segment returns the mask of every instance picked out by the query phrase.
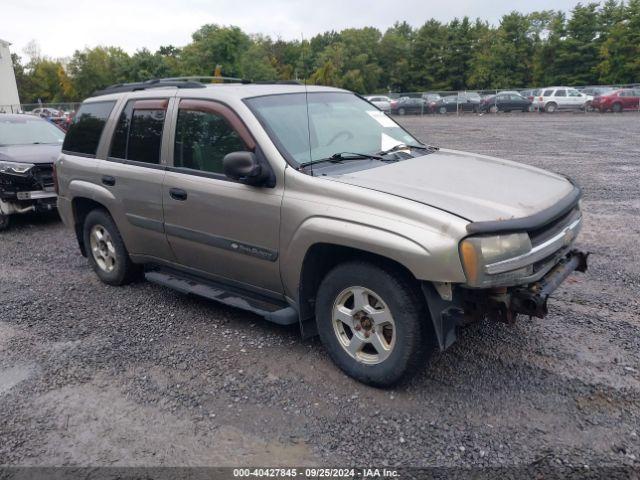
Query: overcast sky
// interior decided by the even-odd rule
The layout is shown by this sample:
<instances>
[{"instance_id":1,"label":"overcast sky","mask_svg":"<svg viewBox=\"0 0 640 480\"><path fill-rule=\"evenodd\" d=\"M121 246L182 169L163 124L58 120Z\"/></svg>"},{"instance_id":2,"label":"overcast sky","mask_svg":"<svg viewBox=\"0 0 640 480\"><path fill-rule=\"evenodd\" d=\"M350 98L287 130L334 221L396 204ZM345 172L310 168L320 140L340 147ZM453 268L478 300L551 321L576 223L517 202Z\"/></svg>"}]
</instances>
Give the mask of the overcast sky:
<instances>
[{"instance_id":1,"label":"overcast sky","mask_svg":"<svg viewBox=\"0 0 640 480\"><path fill-rule=\"evenodd\" d=\"M277 38L291 39L308 38L319 32L350 27L376 26L383 31L397 20L405 20L416 27L431 17L446 22L455 17L479 17L496 24L502 14L515 10L523 12L547 9L569 10L578 2L573 0L447 0L443 1L423 0L271 0L75 0L1 0L0 5L0 38L12 43L12 51L24 56L23 49L32 38L40 44L42 54L52 57L71 56L74 50L101 45L119 46L131 54L144 46L154 51L161 45L183 46L190 41L190 35L203 24L210 23L239 26L248 33L262 33Z\"/></svg>"}]
</instances>

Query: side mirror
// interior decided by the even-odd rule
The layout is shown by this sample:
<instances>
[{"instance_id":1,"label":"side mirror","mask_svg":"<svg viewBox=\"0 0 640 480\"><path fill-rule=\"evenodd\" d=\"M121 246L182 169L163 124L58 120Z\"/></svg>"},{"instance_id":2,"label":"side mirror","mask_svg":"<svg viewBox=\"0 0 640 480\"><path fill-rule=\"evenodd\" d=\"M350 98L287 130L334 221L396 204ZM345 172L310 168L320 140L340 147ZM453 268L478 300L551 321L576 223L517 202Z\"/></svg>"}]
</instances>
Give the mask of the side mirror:
<instances>
[{"instance_id":1,"label":"side mirror","mask_svg":"<svg viewBox=\"0 0 640 480\"><path fill-rule=\"evenodd\" d=\"M265 183L269 177L269 173L259 162L254 152L242 151L228 153L223 159L223 168L225 176L242 183L254 186L259 186Z\"/></svg>"}]
</instances>

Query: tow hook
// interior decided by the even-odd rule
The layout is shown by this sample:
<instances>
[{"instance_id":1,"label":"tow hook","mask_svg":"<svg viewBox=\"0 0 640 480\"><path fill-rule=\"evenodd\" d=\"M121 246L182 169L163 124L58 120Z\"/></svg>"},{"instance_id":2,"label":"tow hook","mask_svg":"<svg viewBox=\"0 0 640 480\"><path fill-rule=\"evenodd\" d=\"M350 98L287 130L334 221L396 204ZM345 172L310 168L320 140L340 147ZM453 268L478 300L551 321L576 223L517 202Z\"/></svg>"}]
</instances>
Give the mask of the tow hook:
<instances>
[{"instance_id":1,"label":"tow hook","mask_svg":"<svg viewBox=\"0 0 640 480\"><path fill-rule=\"evenodd\" d=\"M547 301L550 296L573 271L585 272L588 268L587 263L589 253L577 250L573 250L564 258L548 273L541 279L525 288L519 288L513 291L511 297L511 309L516 313L543 318L547 315L548 311L547 306Z\"/></svg>"}]
</instances>

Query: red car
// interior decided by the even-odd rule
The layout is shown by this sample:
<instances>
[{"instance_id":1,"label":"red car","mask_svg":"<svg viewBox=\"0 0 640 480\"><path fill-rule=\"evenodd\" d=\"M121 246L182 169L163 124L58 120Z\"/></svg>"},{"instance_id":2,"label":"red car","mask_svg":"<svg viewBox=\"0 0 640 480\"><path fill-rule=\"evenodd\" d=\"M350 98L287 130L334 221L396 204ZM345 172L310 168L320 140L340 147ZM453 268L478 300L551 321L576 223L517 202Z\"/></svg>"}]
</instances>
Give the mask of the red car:
<instances>
[{"instance_id":1,"label":"red car","mask_svg":"<svg viewBox=\"0 0 640 480\"><path fill-rule=\"evenodd\" d=\"M629 89L623 89L615 90L599 96L594 97L591 106L601 112L605 112L609 110L616 112L621 112L624 110L640 110L640 88Z\"/></svg>"}]
</instances>

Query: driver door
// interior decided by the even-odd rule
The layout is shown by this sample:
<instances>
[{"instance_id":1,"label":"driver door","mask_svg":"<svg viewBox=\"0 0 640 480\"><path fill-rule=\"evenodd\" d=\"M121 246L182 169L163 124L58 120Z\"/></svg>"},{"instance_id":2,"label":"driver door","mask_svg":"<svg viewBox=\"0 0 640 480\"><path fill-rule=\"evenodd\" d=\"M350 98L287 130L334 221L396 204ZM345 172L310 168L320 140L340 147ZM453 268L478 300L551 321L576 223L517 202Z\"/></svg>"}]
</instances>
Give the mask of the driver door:
<instances>
[{"instance_id":1,"label":"driver door","mask_svg":"<svg viewBox=\"0 0 640 480\"><path fill-rule=\"evenodd\" d=\"M253 287L264 293L281 294L282 288L279 272L279 242L280 210L283 193L282 185L277 183L275 187L252 187L230 179L224 175L222 159L228 153L242 150L255 151L257 147L254 139L237 115L228 107L214 101L182 99L175 110L172 164L168 169L163 186L163 203L166 235L180 265L197 273L243 287Z\"/></svg>"}]
</instances>

